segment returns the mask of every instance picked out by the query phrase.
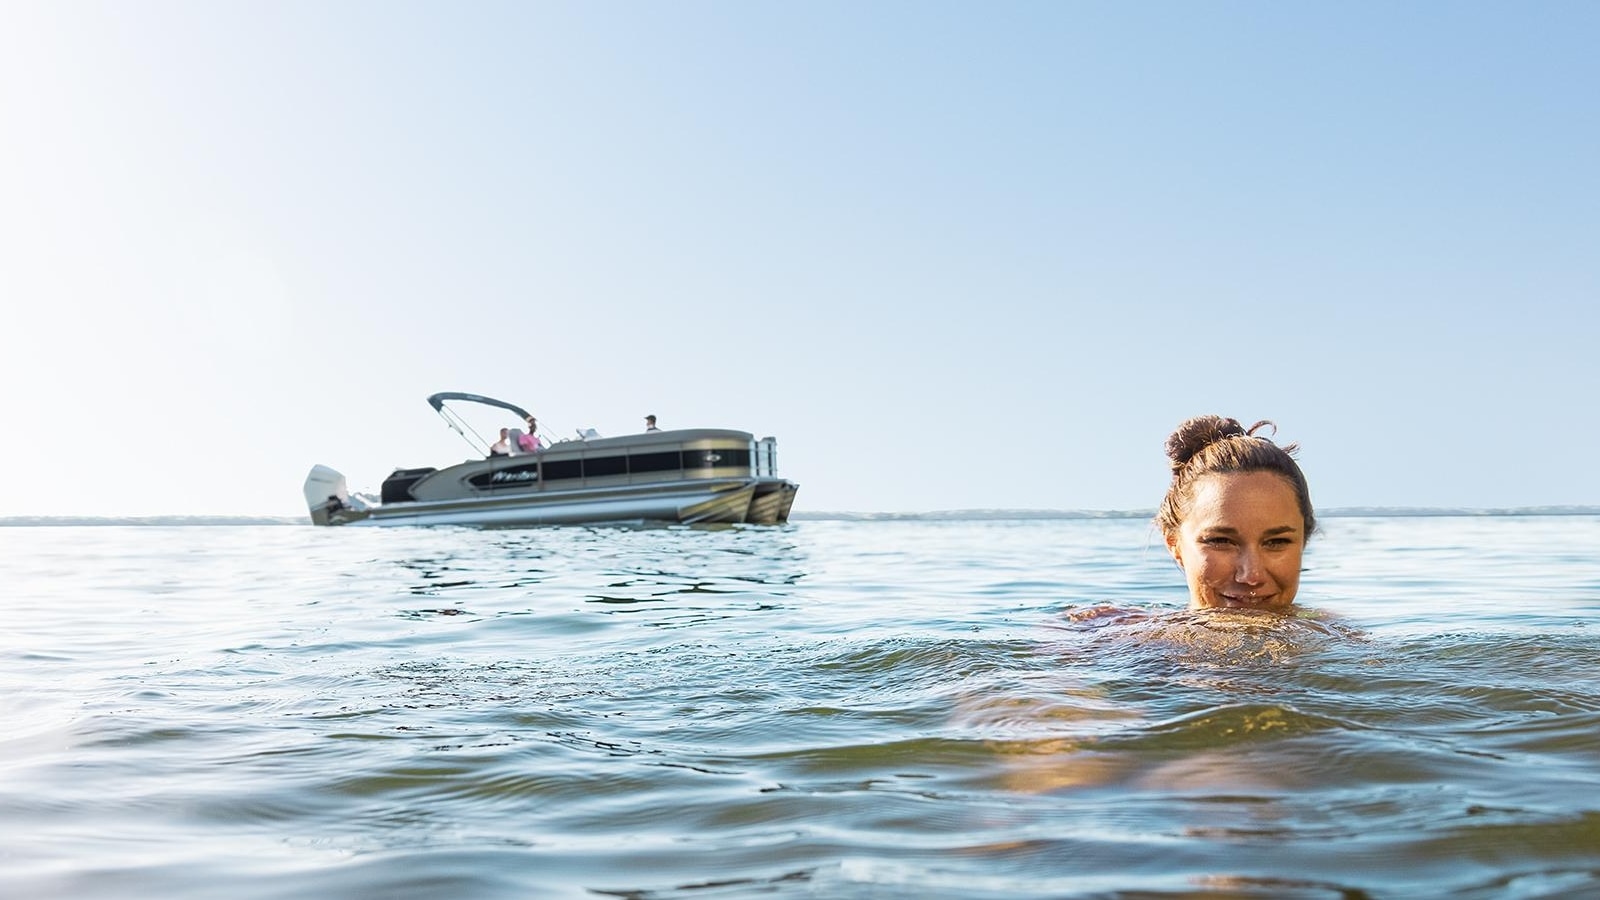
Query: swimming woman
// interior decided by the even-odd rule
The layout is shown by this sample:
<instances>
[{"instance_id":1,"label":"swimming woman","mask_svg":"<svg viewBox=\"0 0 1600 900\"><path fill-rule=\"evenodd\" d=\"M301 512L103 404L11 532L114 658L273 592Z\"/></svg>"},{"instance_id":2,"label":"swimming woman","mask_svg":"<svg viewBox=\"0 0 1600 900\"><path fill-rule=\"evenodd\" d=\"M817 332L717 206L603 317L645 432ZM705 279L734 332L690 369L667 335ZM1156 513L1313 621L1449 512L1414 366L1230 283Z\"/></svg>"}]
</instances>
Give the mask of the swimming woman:
<instances>
[{"instance_id":1,"label":"swimming woman","mask_svg":"<svg viewBox=\"0 0 1600 900\"><path fill-rule=\"evenodd\" d=\"M1004 783L1017 790L1044 791L1134 782L1174 790L1216 790L1223 784L1245 792L1294 789L1293 776L1268 767L1239 766L1240 740L1257 741L1276 729L1291 737L1295 710L1257 701L1280 681L1275 674L1258 681L1239 672L1266 665L1274 674L1302 659L1362 638L1361 633L1320 612L1296 606L1304 548L1316 525L1306 479L1293 457L1296 445L1280 446L1260 432L1273 426L1265 420L1247 428L1235 419L1203 415L1184 421L1165 441L1172 479L1155 519L1170 555L1184 573L1190 594L1187 610L1154 610L1101 605L1067 611L1068 631L1081 632L1062 648L1062 659L1169 673L1175 684L1202 689L1200 723L1171 724L1139 717L1142 700L1124 700L1116 686L1099 677L1076 681L1073 665L1039 677L1049 687L1020 698L983 697L960 707L963 726L1019 730L1016 723L1041 722L1040 736L995 744L1008 754ZM1101 741L1113 716L1139 721L1126 725L1132 734L1160 741L1179 731L1219 745L1189 753L1122 753ZM1061 723L1078 717L1092 724L1080 736L1062 736Z\"/></svg>"},{"instance_id":2,"label":"swimming woman","mask_svg":"<svg viewBox=\"0 0 1600 900\"><path fill-rule=\"evenodd\" d=\"M1279 446L1257 432L1273 424L1265 420L1245 429L1236 419L1202 415L1185 421L1166 440L1173 479L1156 517L1169 552L1185 574L1192 609L1226 608L1287 611L1298 591L1304 547L1316 526L1306 478L1293 457L1297 445Z\"/></svg>"},{"instance_id":3,"label":"swimming woman","mask_svg":"<svg viewBox=\"0 0 1600 900\"><path fill-rule=\"evenodd\" d=\"M1305 543L1316 527L1306 478L1293 457L1297 445L1280 446L1258 432L1274 425L1266 420L1246 428L1233 418L1202 416L1184 420L1165 442L1172 480L1156 517L1169 553L1185 575L1190 595L1189 610L1225 609L1303 615L1292 603L1297 595ZM1149 612L1101 605L1069 612L1068 620L1097 626L1136 623L1148 619Z\"/></svg>"}]
</instances>

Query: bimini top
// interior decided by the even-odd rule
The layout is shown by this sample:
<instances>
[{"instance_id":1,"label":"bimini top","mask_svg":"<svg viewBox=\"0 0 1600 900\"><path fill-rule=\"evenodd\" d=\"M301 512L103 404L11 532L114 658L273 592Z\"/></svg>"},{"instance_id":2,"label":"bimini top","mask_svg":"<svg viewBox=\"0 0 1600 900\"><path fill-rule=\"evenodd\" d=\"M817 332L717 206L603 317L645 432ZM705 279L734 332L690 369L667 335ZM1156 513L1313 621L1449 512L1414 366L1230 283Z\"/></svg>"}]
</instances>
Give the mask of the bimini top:
<instances>
[{"instance_id":1,"label":"bimini top","mask_svg":"<svg viewBox=\"0 0 1600 900\"><path fill-rule=\"evenodd\" d=\"M445 402L454 400L474 402L505 409L515 413L524 421L532 415L520 407L507 402L485 396L475 394L458 392L441 392L428 397L428 402L437 413L442 413L442 407Z\"/></svg>"}]
</instances>

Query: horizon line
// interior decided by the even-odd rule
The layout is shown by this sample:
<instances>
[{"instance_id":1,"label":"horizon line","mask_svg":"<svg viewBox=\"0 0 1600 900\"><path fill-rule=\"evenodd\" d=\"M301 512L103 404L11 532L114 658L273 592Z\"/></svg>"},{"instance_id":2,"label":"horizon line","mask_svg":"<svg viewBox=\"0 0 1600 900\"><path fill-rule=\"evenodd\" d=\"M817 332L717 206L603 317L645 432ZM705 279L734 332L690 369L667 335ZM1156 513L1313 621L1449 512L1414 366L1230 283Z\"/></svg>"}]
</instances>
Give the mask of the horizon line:
<instances>
[{"instance_id":1,"label":"horizon line","mask_svg":"<svg viewBox=\"0 0 1600 900\"><path fill-rule=\"evenodd\" d=\"M789 521L940 521L1066 520L1154 518L1156 509L1108 510L1014 508L969 508L963 509L905 512L859 511L792 511ZM155 514L151 515L22 515L0 516L0 527L128 525L310 525L309 516ZM1323 518L1397 517L1600 516L1600 505L1575 504L1507 507L1415 506L1354 506L1329 508L1316 513Z\"/></svg>"}]
</instances>

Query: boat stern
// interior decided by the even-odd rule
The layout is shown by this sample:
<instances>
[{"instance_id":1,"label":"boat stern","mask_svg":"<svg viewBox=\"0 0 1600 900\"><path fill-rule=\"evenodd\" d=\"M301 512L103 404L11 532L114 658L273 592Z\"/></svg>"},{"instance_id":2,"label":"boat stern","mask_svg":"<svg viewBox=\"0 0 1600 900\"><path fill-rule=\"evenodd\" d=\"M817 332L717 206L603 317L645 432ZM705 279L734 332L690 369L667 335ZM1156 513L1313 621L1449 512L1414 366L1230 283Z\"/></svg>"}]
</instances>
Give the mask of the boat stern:
<instances>
[{"instance_id":1,"label":"boat stern","mask_svg":"<svg viewBox=\"0 0 1600 900\"><path fill-rule=\"evenodd\" d=\"M303 488L312 523L320 526L337 525L365 517L368 511L362 508L362 504L352 502L347 486L345 476L332 468L318 464L313 466L306 478Z\"/></svg>"}]
</instances>

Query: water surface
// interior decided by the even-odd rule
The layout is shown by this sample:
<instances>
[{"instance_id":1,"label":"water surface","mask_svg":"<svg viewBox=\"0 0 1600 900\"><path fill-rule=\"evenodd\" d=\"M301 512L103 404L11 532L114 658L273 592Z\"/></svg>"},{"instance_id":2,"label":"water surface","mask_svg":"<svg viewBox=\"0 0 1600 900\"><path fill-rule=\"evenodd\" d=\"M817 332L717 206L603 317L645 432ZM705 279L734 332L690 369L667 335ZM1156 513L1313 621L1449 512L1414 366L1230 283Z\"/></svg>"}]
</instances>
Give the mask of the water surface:
<instances>
[{"instance_id":1,"label":"water surface","mask_svg":"<svg viewBox=\"0 0 1600 900\"><path fill-rule=\"evenodd\" d=\"M1144 520L802 521L780 528L332 529L280 526L6 527L0 581L7 623L0 641L0 895L23 897L1076 897L1531 897L1600 894L1600 597L1600 517L1330 518L1308 554L1301 599L1324 620L1184 614L1183 580ZM1104 602L1157 610L1156 619L1122 627L1072 628L1065 611Z\"/></svg>"}]
</instances>

